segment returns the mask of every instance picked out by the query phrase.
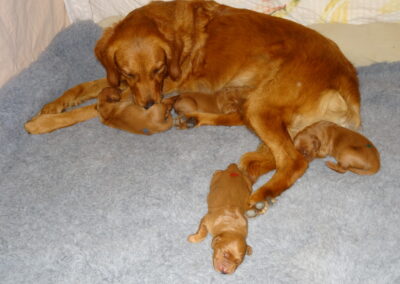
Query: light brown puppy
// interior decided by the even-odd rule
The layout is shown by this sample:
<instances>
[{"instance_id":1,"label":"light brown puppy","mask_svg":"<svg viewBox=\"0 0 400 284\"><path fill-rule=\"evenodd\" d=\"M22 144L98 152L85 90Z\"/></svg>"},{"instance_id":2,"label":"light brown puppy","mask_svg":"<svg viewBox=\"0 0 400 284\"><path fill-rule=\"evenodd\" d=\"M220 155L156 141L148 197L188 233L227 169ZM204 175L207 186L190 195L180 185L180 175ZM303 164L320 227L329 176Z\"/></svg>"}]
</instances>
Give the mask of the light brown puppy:
<instances>
[{"instance_id":1,"label":"light brown puppy","mask_svg":"<svg viewBox=\"0 0 400 284\"><path fill-rule=\"evenodd\" d=\"M310 161L316 158L323 158L327 156L331 156L335 158L337 163L327 161L326 165L333 170L342 173L349 171L362 175L371 175L376 173L380 168L380 159L379 152L370 140L358 133L340 126L334 123L325 121L321 121L311 125L306 128L297 135L294 140L294 144L297 150L301 153Z\"/></svg>"},{"instance_id":2,"label":"light brown puppy","mask_svg":"<svg viewBox=\"0 0 400 284\"><path fill-rule=\"evenodd\" d=\"M170 111L173 105L168 105L164 103L157 103L146 109L135 104L130 101L122 100L122 91L117 88L108 87L102 90L102 91L98 96L98 107L97 107L100 119L102 123L108 126L120 129L137 134L151 135L157 133L170 129L173 125L173 120Z\"/></svg>"},{"instance_id":3,"label":"light brown puppy","mask_svg":"<svg viewBox=\"0 0 400 284\"><path fill-rule=\"evenodd\" d=\"M247 226L247 220L244 215L248 204L248 199L251 193L251 183L247 176L240 171L236 164L230 164L225 171L220 170L215 172L212 178L210 189L207 200L208 202L208 213L202 218L197 232L188 237L189 242L199 242L205 239L208 233L212 234L213 262L215 270L224 274L232 274L242 262L246 254L250 255L252 251L250 246L247 245L246 239L248 231Z\"/></svg>"},{"instance_id":4,"label":"light brown puppy","mask_svg":"<svg viewBox=\"0 0 400 284\"><path fill-rule=\"evenodd\" d=\"M41 134L46 133L81 122L91 119L98 116L101 122L108 126L124 130L135 134L150 135L170 129L173 125L173 120L170 111L172 108L172 103L167 104L161 103L155 104L147 110L132 103L132 97L128 88L123 91L117 88L105 87L98 95L93 93L93 97L98 97L98 103L59 113L48 114L46 113L38 115L25 124L25 130L31 134ZM76 87L68 92L70 95L81 92L85 85L81 88Z\"/></svg>"},{"instance_id":5,"label":"light brown puppy","mask_svg":"<svg viewBox=\"0 0 400 284\"><path fill-rule=\"evenodd\" d=\"M148 108L155 103L160 103L163 95L172 92L184 93L188 92L209 94L217 97L223 94L238 98L237 112L219 113L196 112L187 115L202 125L237 125L238 121L243 123L258 136L268 149L253 163L249 161L257 175L269 170L269 161L275 160L276 171L269 181L251 195L250 204L278 196L292 185L307 170L308 162L294 147L292 140L299 131L318 121L327 120L355 130L360 124L360 96L357 76L354 68L333 42L314 31L294 22L248 10L229 7L212 1L195 1L155 1L133 11L120 22L105 31L95 48L96 55L107 71L107 82L115 88L124 82L128 84L137 105ZM62 97L44 107L43 114L62 110L65 105L73 104L79 97Z\"/></svg>"},{"instance_id":6,"label":"light brown puppy","mask_svg":"<svg viewBox=\"0 0 400 284\"><path fill-rule=\"evenodd\" d=\"M232 92L226 95L224 94L215 95L200 93L184 93L164 100L172 104L178 116L177 121L177 126L182 129L189 128L195 126L207 125L209 124L205 118L200 121L191 121L189 117L198 115L202 113L213 114L217 115L220 114L230 114L230 125L244 125L243 121L238 113L239 109L240 99L235 96L232 96ZM236 119L236 123L232 121ZM225 124L221 122L217 124Z\"/></svg>"}]
</instances>

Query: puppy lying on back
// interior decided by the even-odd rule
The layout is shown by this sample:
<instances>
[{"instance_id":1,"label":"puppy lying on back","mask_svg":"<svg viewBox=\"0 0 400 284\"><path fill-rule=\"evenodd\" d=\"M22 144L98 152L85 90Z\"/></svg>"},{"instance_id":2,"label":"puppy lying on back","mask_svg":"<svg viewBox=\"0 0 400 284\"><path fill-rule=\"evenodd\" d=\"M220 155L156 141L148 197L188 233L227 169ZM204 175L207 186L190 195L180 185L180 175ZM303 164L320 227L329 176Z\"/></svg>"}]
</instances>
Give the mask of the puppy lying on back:
<instances>
[{"instance_id":1,"label":"puppy lying on back","mask_svg":"<svg viewBox=\"0 0 400 284\"><path fill-rule=\"evenodd\" d=\"M151 135L152 134L168 130L173 126L173 120L170 112L172 105L163 103L155 104L146 110L146 109L132 103L132 101L126 99L124 94L120 89L109 87L103 89L98 96L98 104L97 108L101 122L108 126L120 129L137 134Z\"/></svg>"},{"instance_id":2,"label":"puppy lying on back","mask_svg":"<svg viewBox=\"0 0 400 284\"><path fill-rule=\"evenodd\" d=\"M377 172L380 167L380 160L379 153L371 141L360 134L331 122L325 121L320 121L307 127L296 136L294 140L294 144L297 150L301 153L310 161L316 158L322 158L329 155L335 158L337 163L327 161L326 165L333 170L342 173L349 171L362 175L371 175Z\"/></svg>"},{"instance_id":3,"label":"puppy lying on back","mask_svg":"<svg viewBox=\"0 0 400 284\"><path fill-rule=\"evenodd\" d=\"M215 270L224 274L232 274L242 262L246 253L250 255L252 251L250 246L246 243L247 232L247 220L244 215L247 208L248 200L251 193L251 183L248 177L243 174L238 168L236 164L232 164L224 171L220 170L215 172L212 178L210 189L208 196L208 213L202 218L197 232L189 236L187 240L193 243L199 242L205 239L208 233L212 234L213 261L213 265Z\"/></svg>"}]
</instances>

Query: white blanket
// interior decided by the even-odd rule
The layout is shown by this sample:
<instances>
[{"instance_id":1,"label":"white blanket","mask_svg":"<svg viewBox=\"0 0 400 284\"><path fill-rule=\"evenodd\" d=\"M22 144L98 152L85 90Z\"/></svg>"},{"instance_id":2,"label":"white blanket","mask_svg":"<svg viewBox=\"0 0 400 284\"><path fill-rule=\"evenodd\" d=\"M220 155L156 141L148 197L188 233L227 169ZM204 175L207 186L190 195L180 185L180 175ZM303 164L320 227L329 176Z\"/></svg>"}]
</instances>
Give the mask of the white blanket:
<instances>
[{"instance_id":1,"label":"white blanket","mask_svg":"<svg viewBox=\"0 0 400 284\"><path fill-rule=\"evenodd\" d=\"M10 78L28 65L37 58L38 54L44 50L53 38L60 30L68 25L68 18L65 11L63 0L9 0L7 1L0 1L0 75L0 86Z\"/></svg>"},{"instance_id":2,"label":"white blanket","mask_svg":"<svg viewBox=\"0 0 400 284\"><path fill-rule=\"evenodd\" d=\"M400 0L218 0L219 3L239 8L244 8L264 13L271 14L290 19L303 24L308 25L318 23L332 23L330 22L342 23L361 24L379 21L382 22L400 22ZM74 21L85 19L91 19L97 22L109 16L121 15L125 15L134 9L142 6L150 2L150 0L65 0L66 7L71 20Z\"/></svg>"}]
</instances>

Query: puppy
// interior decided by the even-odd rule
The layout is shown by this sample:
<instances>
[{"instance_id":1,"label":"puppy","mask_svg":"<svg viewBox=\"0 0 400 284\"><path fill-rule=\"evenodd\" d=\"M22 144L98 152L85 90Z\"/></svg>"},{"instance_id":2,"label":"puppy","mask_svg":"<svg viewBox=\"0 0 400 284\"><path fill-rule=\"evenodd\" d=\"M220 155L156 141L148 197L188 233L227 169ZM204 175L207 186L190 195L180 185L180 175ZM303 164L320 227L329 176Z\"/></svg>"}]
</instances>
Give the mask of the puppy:
<instances>
[{"instance_id":1,"label":"puppy","mask_svg":"<svg viewBox=\"0 0 400 284\"><path fill-rule=\"evenodd\" d=\"M379 153L373 143L365 137L358 133L328 121L320 121L307 127L295 137L294 142L296 149L306 157L310 161L316 158L322 158L329 155L335 158L337 163L327 161L326 165L333 170L342 173L349 171L362 175L371 175L377 172L380 168L380 158Z\"/></svg>"},{"instance_id":2,"label":"puppy","mask_svg":"<svg viewBox=\"0 0 400 284\"><path fill-rule=\"evenodd\" d=\"M173 126L173 120L170 111L172 109L172 105L162 103L154 104L147 109L141 107L124 98L122 100L122 91L117 88L109 87L103 89L98 96L98 103L97 108L101 122L108 126L120 129L137 134L152 135L152 134L168 130Z\"/></svg>"},{"instance_id":3,"label":"puppy","mask_svg":"<svg viewBox=\"0 0 400 284\"><path fill-rule=\"evenodd\" d=\"M212 243L213 253L213 265L215 270L224 274L232 274L242 262L246 254L250 255L252 251L251 247L247 245L246 240L248 231L247 226L247 220L244 215L251 192L251 183L248 177L243 174L238 168L236 164L230 164L226 170L220 170L215 172L212 178L210 189L208 196L208 213L202 218L197 232L188 237L189 242L196 243L205 239L209 232L213 237Z\"/></svg>"},{"instance_id":4,"label":"puppy","mask_svg":"<svg viewBox=\"0 0 400 284\"><path fill-rule=\"evenodd\" d=\"M183 93L177 96L164 99L165 102L172 104L175 111L178 115L177 120L177 127L181 129L191 128L195 126L208 125L210 118L200 116L205 113L211 116L211 120L215 121L216 117L220 116L217 114L226 114L230 122L221 123L221 124L238 125L245 125L239 113L241 98L233 92L221 92L220 94L214 95L203 93ZM193 117L200 118L199 121Z\"/></svg>"},{"instance_id":5,"label":"puppy","mask_svg":"<svg viewBox=\"0 0 400 284\"><path fill-rule=\"evenodd\" d=\"M108 126L121 129L135 134L150 135L170 129L173 125L173 120L170 112L172 108L172 103L163 103L155 104L147 109L140 107L133 103L130 90L122 86L124 90L122 91L118 88L104 87L100 93L93 92L85 100L97 97L98 101L97 104L89 105L59 113L40 113L29 121L24 126L26 131L31 134L39 134L48 133L58 129L70 126L93 118L99 116L101 122ZM80 88L73 88L67 94L71 96L91 87L84 86Z\"/></svg>"}]
</instances>

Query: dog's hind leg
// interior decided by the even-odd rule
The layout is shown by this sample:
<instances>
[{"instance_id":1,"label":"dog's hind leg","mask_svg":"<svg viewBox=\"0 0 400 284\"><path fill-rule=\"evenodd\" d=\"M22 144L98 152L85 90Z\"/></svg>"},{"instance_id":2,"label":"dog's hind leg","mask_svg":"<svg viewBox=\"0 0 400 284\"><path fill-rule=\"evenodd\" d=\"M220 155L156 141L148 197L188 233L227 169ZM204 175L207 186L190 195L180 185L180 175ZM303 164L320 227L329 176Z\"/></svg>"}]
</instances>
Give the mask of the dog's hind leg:
<instances>
[{"instance_id":1,"label":"dog's hind leg","mask_svg":"<svg viewBox=\"0 0 400 284\"><path fill-rule=\"evenodd\" d=\"M307 168L308 164L304 157L296 151L282 118L282 114L281 109L271 107L269 108L264 108L260 110L256 107L252 109L249 106L247 118L249 126L270 149L274 157L276 164L276 171L270 180L251 195L249 202L251 206L258 202L279 196L282 192L290 187L297 179L303 175Z\"/></svg>"},{"instance_id":2,"label":"dog's hind leg","mask_svg":"<svg viewBox=\"0 0 400 284\"><path fill-rule=\"evenodd\" d=\"M240 158L239 167L247 173L251 179L254 184L257 181L259 177L275 169L276 167L275 160L273 156L271 151L267 145L262 142L257 149L257 151L251 152L246 153Z\"/></svg>"}]
</instances>

